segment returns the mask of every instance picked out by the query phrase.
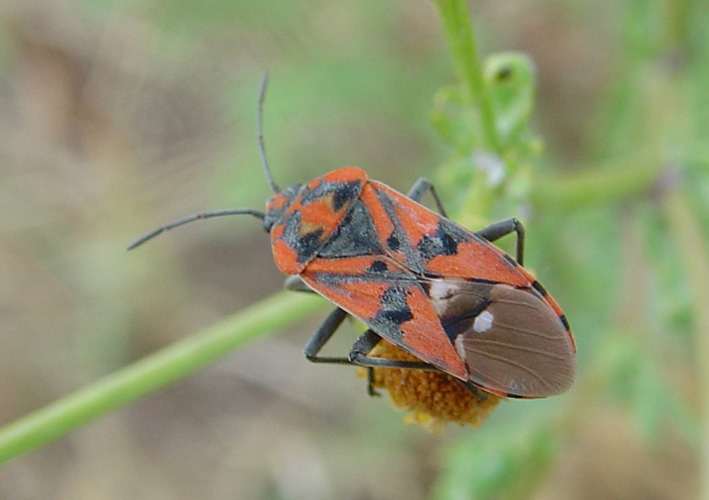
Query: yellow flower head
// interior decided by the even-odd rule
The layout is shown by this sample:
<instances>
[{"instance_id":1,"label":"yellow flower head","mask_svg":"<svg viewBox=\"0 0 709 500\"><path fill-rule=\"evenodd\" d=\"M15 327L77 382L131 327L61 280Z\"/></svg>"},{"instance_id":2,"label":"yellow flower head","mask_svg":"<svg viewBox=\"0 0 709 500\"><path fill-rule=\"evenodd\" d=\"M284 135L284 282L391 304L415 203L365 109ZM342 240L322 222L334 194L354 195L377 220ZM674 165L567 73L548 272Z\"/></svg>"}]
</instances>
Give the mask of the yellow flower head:
<instances>
[{"instance_id":1,"label":"yellow flower head","mask_svg":"<svg viewBox=\"0 0 709 500\"><path fill-rule=\"evenodd\" d=\"M393 406L398 409L411 412L405 418L406 423L421 425L433 433L441 433L449 421L461 425L469 424L476 428L483 424L501 398L495 395L479 390L477 394L473 394L454 377L437 371L393 368L375 368L373 387L386 389L389 393ZM419 359L383 339L368 355L387 359L421 361ZM366 369L360 368L358 375L366 379Z\"/></svg>"}]
</instances>

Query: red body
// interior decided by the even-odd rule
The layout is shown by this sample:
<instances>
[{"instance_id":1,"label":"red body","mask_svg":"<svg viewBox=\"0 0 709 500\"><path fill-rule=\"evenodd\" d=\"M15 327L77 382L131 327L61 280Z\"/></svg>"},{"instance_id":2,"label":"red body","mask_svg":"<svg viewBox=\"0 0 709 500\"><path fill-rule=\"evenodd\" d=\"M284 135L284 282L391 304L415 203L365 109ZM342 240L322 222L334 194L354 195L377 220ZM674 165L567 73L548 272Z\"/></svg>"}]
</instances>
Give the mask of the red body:
<instances>
[{"instance_id":1,"label":"red body","mask_svg":"<svg viewBox=\"0 0 709 500\"><path fill-rule=\"evenodd\" d=\"M570 387L575 377L575 345L566 318L557 303L529 273L493 244L383 184L369 179L363 170L350 167L333 171L303 186L295 185L275 195L267 204L265 225L270 232L275 263L286 274L298 274L309 287L362 321L382 337L447 373L497 395L533 398L561 393Z\"/></svg>"}]
</instances>

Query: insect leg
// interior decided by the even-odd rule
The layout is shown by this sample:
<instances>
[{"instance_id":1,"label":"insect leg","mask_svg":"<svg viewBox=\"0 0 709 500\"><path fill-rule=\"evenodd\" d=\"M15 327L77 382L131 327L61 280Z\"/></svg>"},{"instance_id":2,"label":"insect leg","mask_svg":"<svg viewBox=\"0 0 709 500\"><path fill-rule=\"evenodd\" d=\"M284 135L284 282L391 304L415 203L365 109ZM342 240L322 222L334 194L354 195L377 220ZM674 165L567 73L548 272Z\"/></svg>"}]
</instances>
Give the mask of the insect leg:
<instances>
[{"instance_id":1,"label":"insect leg","mask_svg":"<svg viewBox=\"0 0 709 500\"><path fill-rule=\"evenodd\" d=\"M420 360L420 362L403 360L397 360L382 358L371 357L367 354L377 345L381 338L377 333L369 329L355 342L350 352L349 358L353 364L364 366L367 368L368 380L368 393L372 396L379 395L373 387L374 381L374 377L373 368L421 369L435 371L439 371L436 367ZM479 399L483 401L487 399L487 395L470 382L465 382L461 380L455 380L461 384L472 394Z\"/></svg>"},{"instance_id":2,"label":"insect leg","mask_svg":"<svg viewBox=\"0 0 709 500\"><path fill-rule=\"evenodd\" d=\"M309 361L319 363L344 364L352 364L351 359L344 357L321 357L317 355L327 342L341 325L344 320L348 315L343 309L337 308L332 311L321 325L308 341L304 349L305 356Z\"/></svg>"},{"instance_id":3,"label":"insect leg","mask_svg":"<svg viewBox=\"0 0 709 500\"><path fill-rule=\"evenodd\" d=\"M350 351L349 358L352 363L362 366L367 367L368 391L369 396L377 396L381 395L374 389L375 376L374 378L374 367L404 368L413 369L428 369L435 370L434 367L424 362L416 362L400 360L395 360L373 357L369 357L368 354L379 342L381 338L377 333L368 328L355 343Z\"/></svg>"},{"instance_id":4,"label":"insect leg","mask_svg":"<svg viewBox=\"0 0 709 500\"><path fill-rule=\"evenodd\" d=\"M320 351L341 325L348 313L338 307L330 313L323 323L311 337L304 348L304 355L310 362L336 364L352 364L366 367L368 372L368 394L373 395L379 395L373 388L374 376L373 371L374 367L384 368L419 369L438 371L434 366L422 361L410 361L371 357L367 355L382 338L372 330L368 330L356 341L351 350L348 357L327 357L317 356Z\"/></svg>"},{"instance_id":5,"label":"insect leg","mask_svg":"<svg viewBox=\"0 0 709 500\"><path fill-rule=\"evenodd\" d=\"M372 397L378 397L382 395L374 388L375 379L374 367L365 367L367 372L367 383L368 381L367 390L368 394Z\"/></svg>"},{"instance_id":6,"label":"insect leg","mask_svg":"<svg viewBox=\"0 0 709 500\"><path fill-rule=\"evenodd\" d=\"M444 217L448 218L445 208L444 208L435 188L432 182L424 177L417 180L409 191L407 196L413 200L419 202L426 192L430 192L439 211Z\"/></svg>"},{"instance_id":7,"label":"insect leg","mask_svg":"<svg viewBox=\"0 0 709 500\"><path fill-rule=\"evenodd\" d=\"M489 395L470 382L465 382L458 380L458 382L464 386L471 394L481 401L485 401L488 399Z\"/></svg>"},{"instance_id":8,"label":"insect leg","mask_svg":"<svg viewBox=\"0 0 709 500\"><path fill-rule=\"evenodd\" d=\"M291 291L303 292L316 293L309 287L308 287L298 275L292 275L285 279L284 286L285 289Z\"/></svg>"},{"instance_id":9,"label":"insect leg","mask_svg":"<svg viewBox=\"0 0 709 500\"><path fill-rule=\"evenodd\" d=\"M434 366L422 361L418 362L371 357L367 355L382 338L372 330L368 330L356 341L351 350L348 357L322 357L317 355L349 314L338 307L330 313L323 323L311 337L304 348L305 357L312 362L343 364L353 364L368 367L382 367L412 369L419 369L438 370Z\"/></svg>"},{"instance_id":10,"label":"insect leg","mask_svg":"<svg viewBox=\"0 0 709 500\"><path fill-rule=\"evenodd\" d=\"M523 266L524 251L525 233L523 225L515 218L509 218L492 224L476 232L477 235L491 242L492 242L512 232L516 232L517 236L516 253L516 262Z\"/></svg>"},{"instance_id":11,"label":"insect leg","mask_svg":"<svg viewBox=\"0 0 709 500\"><path fill-rule=\"evenodd\" d=\"M400 360L372 357L367 355L376 345L382 339L377 333L369 328L355 343L349 353L349 359L351 363L362 366L369 367L397 368L406 369L413 369L438 370L437 368L430 364L423 361L414 361Z\"/></svg>"}]
</instances>

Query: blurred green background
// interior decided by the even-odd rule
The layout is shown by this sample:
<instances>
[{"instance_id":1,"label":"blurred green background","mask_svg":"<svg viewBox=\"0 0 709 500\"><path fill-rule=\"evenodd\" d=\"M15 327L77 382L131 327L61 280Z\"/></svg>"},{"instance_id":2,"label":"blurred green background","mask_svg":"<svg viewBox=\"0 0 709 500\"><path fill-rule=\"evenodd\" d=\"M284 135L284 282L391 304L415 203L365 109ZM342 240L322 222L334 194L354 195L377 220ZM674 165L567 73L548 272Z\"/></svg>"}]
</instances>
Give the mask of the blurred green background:
<instances>
[{"instance_id":1,"label":"blurred green background","mask_svg":"<svg viewBox=\"0 0 709 500\"><path fill-rule=\"evenodd\" d=\"M527 263L566 310L579 345L580 381L567 395L544 401L503 402L481 430L451 427L442 439L406 425L385 398L371 400L353 369L309 364L302 358L302 346L325 312L247 345L218 363L0 468L0 497L7 499L475 499L709 499L709 433L705 432L709 395L709 253L709 6L699 0L566 1L520 0L469 2L481 55L510 50L526 52L536 65L536 105L530 122L536 138L523 157L529 196L492 203L490 217L518 216L528 226ZM259 163L255 127L256 95L263 70L272 75L265 111L265 139L276 181L282 186L309 179L340 166L355 165L403 192L422 174L441 183L443 198L461 209L460 182L468 182L457 150L446 144L431 121L434 97L456 77L435 6L429 0L257 0L112 0L2 0L0 12L0 425L11 421L275 292L282 284L258 221L244 218L210 221L171 233L130 254L124 246L141 233L184 214L234 206L260 208L269 194ZM357 333L352 327L332 341L334 352L345 352Z\"/></svg>"}]
</instances>

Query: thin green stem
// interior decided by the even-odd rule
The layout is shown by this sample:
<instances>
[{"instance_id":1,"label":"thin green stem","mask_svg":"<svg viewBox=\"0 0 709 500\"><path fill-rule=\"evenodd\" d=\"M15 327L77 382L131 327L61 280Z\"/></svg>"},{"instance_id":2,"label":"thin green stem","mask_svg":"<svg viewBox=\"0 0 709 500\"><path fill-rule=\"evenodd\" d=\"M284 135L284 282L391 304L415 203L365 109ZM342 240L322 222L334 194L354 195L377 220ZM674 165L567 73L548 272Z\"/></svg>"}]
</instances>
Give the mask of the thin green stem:
<instances>
[{"instance_id":1,"label":"thin green stem","mask_svg":"<svg viewBox=\"0 0 709 500\"><path fill-rule=\"evenodd\" d=\"M675 189L665 200L664 206L674 240L681 255L692 296L694 327L696 369L699 379L702 419L702 431L700 476L701 480L699 498L709 499L709 362L709 307L709 264L707 260L709 248L703 235L700 222L694 212L683 189Z\"/></svg>"},{"instance_id":2,"label":"thin green stem","mask_svg":"<svg viewBox=\"0 0 709 500\"><path fill-rule=\"evenodd\" d=\"M500 158L504 156L497 127L497 119L485 82L472 24L466 0L434 0L441 18L444 32L465 102L470 109L470 116L479 118L478 129L481 133L481 137L474 149L497 154ZM462 201L458 222L471 227L484 225L492 207L493 191L481 177L481 171L476 171L476 177L470 185ZM474 150L465 153L472 154Z\"/></svg>"},{"instance_id":3,"label":"thin green stem","mask_svg":"<svg viewBox=\"0 0 709 500\"><path fill-rule=\"evenodd\" d=\"M444 31L457 73L466 98L471 104L479 109L481 120L481 126L484 136L484 144L490 150L498 154L502 153L500 140L496 126L495 113L485 85L482 69L470 19L465 0L435 0L435 4L438 8L442 20Z\"/></svg>"},{"instance_id":4,"label":"thin green stem","mask_svg":"<svg viewBox=\"0 0 709 500\"><path fill-rule=\"evenodd\" d=\"M7 425L0 429L0 463L4 462L59 438L76 428L116 408L133 401L191 373L232 351L236 347L250 340L283 327L308 315L326 304L322 299L306 294L280 292L244 310L209 327L198 334L175 343L103 378L82 389L29 414Z\"/></svg>"},{"instance_id":5,"label":"thin green stem","mask_svg":"<svg viewBox=\"0 0 709 500\"><path fill-rule=\"evenodd\" d=\"M600 168L586 169L580 172L552 178L546 178L541 182L535 183L530 193L530 201L539 208L549 208L560 209L581 207L591 204L607 203L648 191L659 175L664 165L662 161L656 158L639 157L615 161Z\"/></svg>"},{"instance_id":6,"label":"thin green stem","mask_svg":"<svg viewBox=\"0 0 709 500\"><path fill-rule=\"evenodd\" d=\"M599 165L592 165L577 172L551 177L545 177L533 185L530 194L530 200L538 209L571 209L617 201L642 193L647 193L669 164L682 164L685 171L709 172L709 152L705 147L689 144L671 157L664 156L654 149Z\"/></svg>"}]
</instances>

